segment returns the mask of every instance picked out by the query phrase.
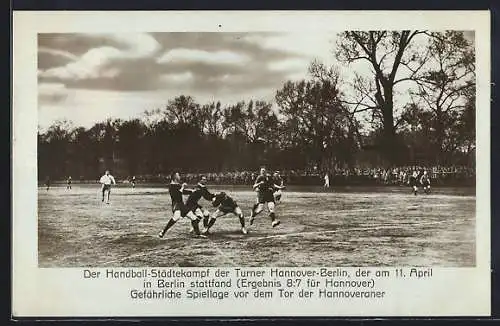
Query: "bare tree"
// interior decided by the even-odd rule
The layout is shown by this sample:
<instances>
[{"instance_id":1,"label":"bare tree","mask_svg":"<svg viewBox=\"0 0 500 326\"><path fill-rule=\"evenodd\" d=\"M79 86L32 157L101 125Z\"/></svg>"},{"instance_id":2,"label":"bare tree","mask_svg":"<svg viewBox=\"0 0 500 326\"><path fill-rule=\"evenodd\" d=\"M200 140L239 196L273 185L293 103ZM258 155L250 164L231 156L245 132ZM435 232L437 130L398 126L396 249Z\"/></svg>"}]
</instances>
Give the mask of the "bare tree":
<instances>
[{"instance_id":1,"label":"bare tree","mask_svg":"<svg viewBox=\"0 0 500 326\"><path fill-rule=\"evenodd\" d=\"M394 100L395 90L395 85L412 79L425 63L425 57L412 47L412 42L414 42L417 35L426 33L422 31L377 31L359 32L353 31L341 33L336 54L339 61L351 64L360 61L365 61L370 65L372 81L363 78L358 75L354 81L355 93L354 98L345 102L354 107L351 112L355 114L366 111L371 111L373 119L380 122L383 134L382 150L388 160L393 164L397 160L395 147L396 143L396 128ZM413 72L403 68L413 66ZM403 69L407 72L404 76L400 76Z\"/></svg>"},{"instance_id":2,"label":"bare tree","mask_svg":"<svg viewBox=\"0 0 500 326\"><path fill-rule=\"evenodd\" d=\"M453 125L457 124L463 111L474 92L475 84L475 58L473 44L464 37L463 32L455 31L448 31L444 33L429 33L430 37L428 47L429 59L424 69L416 75L415 81L419 88L411 93L413 100L421 106L426 107L432 114L431 122L433 130L434 152L439 161L441 153L454 151L459 144L453 140L450 144L450 139L458 139L459 137Z\"/></svg>"}]
</instances>

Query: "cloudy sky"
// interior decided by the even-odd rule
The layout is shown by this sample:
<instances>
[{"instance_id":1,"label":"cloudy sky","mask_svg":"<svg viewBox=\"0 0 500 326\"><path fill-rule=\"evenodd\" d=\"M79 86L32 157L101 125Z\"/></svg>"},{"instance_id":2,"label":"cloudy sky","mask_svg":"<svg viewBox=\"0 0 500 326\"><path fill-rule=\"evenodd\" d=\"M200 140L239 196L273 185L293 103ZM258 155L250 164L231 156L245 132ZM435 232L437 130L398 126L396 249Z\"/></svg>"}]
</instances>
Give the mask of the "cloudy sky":
<instances>
[{"instance_id":1,"label":"cloudy sky","mask_svg":"<svg viewBox=\"0 0 500 326\"><path fill-rule=\"evenodd\" d=\"M335 33L298 34L272 33L189 33L95 34L38 34L38 48L39 126L44 130L56 120L69 120L76 126L90 127L96 122L112 117L126 119L140 116L146 110L157 108L174 97L182 94L193 96L200 104L219 99L223 104L253 99L273 100L275 91L287 80L306 78L309 63L316 58L327 64L333 63L333 47L335 43Z\"/></svg>"}]
</instances>

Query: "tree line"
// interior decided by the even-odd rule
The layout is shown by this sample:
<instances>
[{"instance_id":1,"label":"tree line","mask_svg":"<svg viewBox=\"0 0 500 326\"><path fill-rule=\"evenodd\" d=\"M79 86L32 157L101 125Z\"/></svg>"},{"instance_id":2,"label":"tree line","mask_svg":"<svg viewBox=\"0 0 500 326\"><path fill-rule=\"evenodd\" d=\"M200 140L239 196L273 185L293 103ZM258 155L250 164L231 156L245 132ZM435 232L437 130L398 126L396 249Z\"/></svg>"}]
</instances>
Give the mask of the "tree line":
<instances>
[{"instance_id":1,"label":"tree line","mask_svg":"<svg viewBox=\"0 0 500 326\"><path fill-rule=\"evenodd\" d=\"M422 31L368 31L364 32L345 32L338 35L335 53L339 66L329 67L318 61L310 62L308 79L296 81L287 81L276 91L274 103L263 101L242 101L235 104L216 102L200 104L191 96L181 95L167 101L164 106L144 113L140 118L128 120L115 119L99 122L90 128L76 127L65 121L57 121L44 132L38 134L38 168L40 177L63 178L69 175L92 179L104 169L120 170L119 175L152 175L168 173L173 170L196 172L256 170L260 165L268 165L281 170L299 170L314 166L321 170L362 165L390 167L408 165L474 165L475 143L475 61L473 45L462 32L450 31L441 33ZM353 73L348 79L341 73L341 66ZM365 61L363 73L359 67Z\"/></svg>"}]
</instances>

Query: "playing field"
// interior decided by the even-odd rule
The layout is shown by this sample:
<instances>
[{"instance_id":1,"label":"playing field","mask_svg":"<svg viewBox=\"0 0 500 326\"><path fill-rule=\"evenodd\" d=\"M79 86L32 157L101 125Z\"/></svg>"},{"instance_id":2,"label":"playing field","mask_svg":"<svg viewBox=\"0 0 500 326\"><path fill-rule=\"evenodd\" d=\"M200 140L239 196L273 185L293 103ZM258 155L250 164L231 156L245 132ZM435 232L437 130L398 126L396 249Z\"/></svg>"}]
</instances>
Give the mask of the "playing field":
<instances>
[{"instance_id":1,"label":"playing field","mask_svg":"<svg viewBox=\"0 0 500 326\"><path fill-rule=\"evenodd\" d=\"M448 188L434 189L432 194L414 196L407 187L354 188L332 189L326 192L321 188L288 188L276 210L282 224L273 230L266 210L260 214L246 236L241 233L237 217L229 215L218 219L207 240L189 235L190 224L187 219L180 220L161 240L157 234L171 216L170 199L167 189L160 187L136 187L122 186L113 188L110 205L102 204L99 197L100 185L74 185L72 190L59 187L38 190L38 253L39 267L67 267L150 266L336 266L475 266L475 188ZM237 201L246 216L257 196L248 187L223 187L212 187L212 192L222 188ZM203 200L199 203L213 211L211 204Z\"/></svg>"}]
</instances>

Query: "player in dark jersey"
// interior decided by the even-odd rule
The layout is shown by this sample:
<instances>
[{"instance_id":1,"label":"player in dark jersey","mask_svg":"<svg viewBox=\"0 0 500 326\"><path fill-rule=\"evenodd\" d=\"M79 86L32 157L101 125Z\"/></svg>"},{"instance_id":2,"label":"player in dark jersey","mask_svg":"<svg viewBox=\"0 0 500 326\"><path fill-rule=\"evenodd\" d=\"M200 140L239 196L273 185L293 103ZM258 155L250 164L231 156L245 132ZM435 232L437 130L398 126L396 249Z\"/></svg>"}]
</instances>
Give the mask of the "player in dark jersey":
<instances>
[{"instance_id":1,"label":"player in dark jersey","mask_svg":"<svg viewBox=\"0 0 500 326\"><path fill-rule=\"evenodd\" d=\"M418 172L415 170L411 176L410 174L409 180L408 182L413 191L414 195L417 195L418 189Z\"/></svg>"},{"instance_id":2,"label":"player in dark jersey","mask_svg":"<svg viewBox=\"0 0 500 326\"><path fill-rule=\"evenodd\" d=\"M200 180L196 186L193 190L184 189L183 194L187 194L189 195L186 201L186 206L188 210L193 212L197 216L198 221L203 220L204 228L208 225L210 213L199 204L199 199L203 198L208 201L212 201L215 195L209 192L206 185L207 179L205 176L202 176Z\"/></svg>"},{"instance_id":3,"label":"player in dark jersey","mask_svg":"<svg viewBox=\"0 0 500 326\"><path fill-rule=\"evenodd\" d=\"M203 231L203 234L208 234L210 229L215 223L217 218L225 215L231 213L237 216L239 220L241 226L241 230L243 234L247 234L247 231L245 227L245 220L242 211L234 199L229 196L224 192L221 192L214 196L212 203L214 207L217 207L217 209L212 215L208 223Z\"/></svg>"},{"instance_id":4,"label":"player in dark jersey","mask_svg":"<svg viewBox=\"0 0 500 326\"><path fill-rule=\"evenodd\" d=\"M257 191L258 195L257 201L252 208L251 212L250 221L250 225L252 225L256 216L261 212L262 212L264 204L268 204L267 205L272 223L272 227L277 227L281 222L276 218L274 210L275 206L275 199L273 194L276 189L282 189L283 187L275 184L273 178L268 174L266 172L265 168L261 168L260 173L257 177L255 182L252 188Z\"/></svg>"},{"instance_id":5,"label":"player in dark jersey","mask_svg":"<svg viewBox=\"0 0 500 326\"><path fill-rule=\"evenodd\" d=\"M199 221L194 213L187 208L183 200L183 195L186 184L180 184L180 177L179 173L173 173L172 180L168 187L171 199L171 201L173 216L159 234L159 237L162 238L167 231L181 218L187 216L191 220L191 224L196 235L201 235L199 228Z\"/></svg>"},{"instance_id":6,"label":"player in dark jersey","mask_svg":"<svg viewBox=\"0 0 500 326\"><path fill-rule=\"evenodd\" d=\"M67 185L66 189L67 189L71 190L72 188L72 179L70 175L67 180Z\"/></svg>"},{"instance_id":7,"label":"player in dark jersey","mask_svg":"<svg viewBox=\"0 0 500 326\"><path fill-rule=\"evenodd\" d=\"M276 171L273 175L273 180L274 184L278 185L282 188L274 188L273 197L274 195L275 203L277 204L281 202L282 193L282 189L284 189L285 188L283 179L282 178L278 171Z\"/></svg>"},{"instance_id":8,"label":"player in dark jersey","mask_svg":"<svg viewBox=\"0 0 500 326\"><path fill-rule=\"evenodd\" d=\"M422 175L419 180L422 187L423 187L424 193L429 194L431 189L430 183L430 179L426 170L424 170Z\"/></svg>"}]
</instances>

